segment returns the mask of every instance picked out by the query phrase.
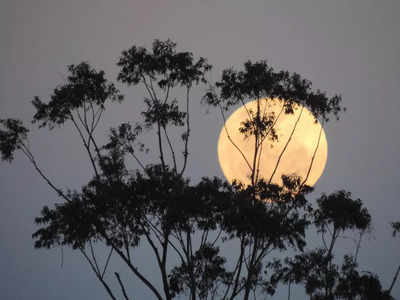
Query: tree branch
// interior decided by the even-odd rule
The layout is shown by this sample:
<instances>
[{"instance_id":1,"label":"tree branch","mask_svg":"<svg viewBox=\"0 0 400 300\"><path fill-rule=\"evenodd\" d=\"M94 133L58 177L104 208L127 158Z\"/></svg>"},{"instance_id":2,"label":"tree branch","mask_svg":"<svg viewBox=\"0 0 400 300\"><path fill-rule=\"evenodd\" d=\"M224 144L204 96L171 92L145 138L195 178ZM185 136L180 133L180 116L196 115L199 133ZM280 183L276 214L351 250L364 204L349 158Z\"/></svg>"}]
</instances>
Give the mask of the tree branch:
<instances>
[{"instance_id":1,"label":"tree branch","mask_svg":"<svg viewBox=\"0 0 400 300\"><path fill-rule=\"evenodd\" d=\"M116 300L116 297L115 297L107 283L104 281L103 277L101 277L100 273L98 273L95 267L90 259L87 255L85 251L81 248L79 248L79 249L85 258L88 262L96 276L103 285L110 297L114 300Z\"/></svg>"},{"instance_id":2,"label":"tree branch","mask_svg":"<svg viewBox=\"0 0 400 300\"><path fill-rule=\"evenodd\" d=\"M113 242L107 235L103 230L99 230L99 232L104 239L106 240L107 244L111 246L113 249L127 265L132 272L152 291L158 300L163 300L160 294L151 282L142 274L138 270L124 254L120 249L113 244Z\"/></svg>"},{"instance_id":3,"label":"tree branch","mask_svg":"<svg viewBox=\"0 0 400 300\"><path fill-rule=\"evenodd\" d=\"M71 199L70 199L63 193L61 189L57 188L51 181L42 171L39 167L33 155L29 149L25 144L21 142L21 149L30 162L31 162L35 169L38 173L54 191L61 197L68 202L71 202Z\"/></svg>"},{"instance_id":4,"label":"tree branch","mask_svg":"<svg viewBox=\"0 0 400 300\"><path fill-rule=\"evenodd\" d=\"M100 274L100 270L96 259L93 247L91 240L89 240L90 249L92 258L98 274Z\"/></svg>"},{"instance_id":5,"label":"tree branch","mask_svg":"<svg viewBox=\"0 0 400 300\"><path fill-rule=\"evenodd\" d=\"M110 252L106 260L106 262L102 273L101 276L103 278L107 269L109 263L113 250L113 248L111 248Z\"/></svg>"},{"instance_id":6,"label":"tree branch","mask_svg":"<svg viewBox=\"0 0 400 300\"><path fill-rule=\"evenodd\" d=\"M114 273L117 278L118 281L124 296L125 300L129 300L129 299L126 292L125 288L120 278L120 277L119 273L116 272Z\"/></svg>"},{"instance_id":7,"label":"tree branch","mask_svg":"<svg viewBox=\"0 0 400 300\"><path fill-rule=\"evenodd\" d=\"M317 151L319 147L321 137L322 133L322 126L321 126L316 146L311 160L310 165L307 172L306 176L302 183L301 182L300 188L305 184L308 179L311 169L313 165L314 160L316 156Z\"/></svg>"},{"instance_id":8,"label":"tree branch","mask_svg":"<svg viewBox=\"0 0 400 300\"><path fill-rule=\"evenodd\" d=\"M99 175L94 159L90 149L90 145L86 140L82 132L74 118L72 113L70 113L70 117L72 122L73 122L74 126L79 134L83 143L84 147L86 150L88 154L94 171L97 178L99 177ZM90 142L90 139L89 140Z\"/></svg>"},{"instance_id":9,"label":"tree branch","mask_svg":"<svg viewBox=\"0 0 400 300\"><path fill-rule=\"evenodd\" d=\"M171 154L173 161L174 167L174 171L177 172L177 166L176 162L175 153L171 142L169 137L165 126L163 126L163 129L169 146L171 153Z\"/></svg>"},{"instance_id":10,"label":"tree branch","mask_svg":"<svg viewBox=\"0 0 400 300\"><path fill-rule=\"evenodd\" d=\"M275 126L280 116L284 109L284 105L282 105L282 107L278 115L275 119L273 123L265 134L262 140L261 141L260 148L260 152L258 156L256 179L256 181L257 183L259 178L260 162L263 146L263 143L269 134ZM265 111L267 104L265 104L264 109L264 113L263 113L265 116Z\"/></svg>"},{"instance_id":11,"label":"tree branch","mask_svg":"<svg viewBox=\"0 0 400 300\"><path fill-rule=\"evenodd\" d=\"M230 141L233 146L237 149L246 163L251 173L252 169L251 166L246 157L242 151L232 139L230 135L226 126L226 119L222 108L220 104L219 106L220 110L223 120L224 124L224 128L229 141Z\"/></svg>"},{"instance_id":12,"label":"tree branch","mask_svg":"<svg viewBox=\"0 0 400 300\"><path fill-rule=\"evenodd\" d=\"M289 137L285 145L278 158L277 162L273 171L270 178L268 183L270 184L277 169L279 165L281 159L288 146L288 145L292 138L295 130L301 117L304 107L302 107L298 118L297 119Z\"/></svg>"},{"instance_id":13,"label":"tree branch","mask_svg":"<svg viewBox=\"0 0 400 300\"><path fill-rule=\"evenodd\" d=\"M180 173L181 176L184 172L186 168L188 157L188 144L190 133L190 129L189 110L189 97L190 87L187 86L186 89L186 133L185 137L184 156L184 160L182 169Z\"/></svg>"},{"instance_id":14,"label":"tree branch","mask_svg":"<svg viewBox=\"0 0 400 300\"><path fill-rule=\"evenodd\" d=\"M391 283L389 290L388 291L390 295L391 293L391 292L398 278L400 271L400 265L399 265L395 274Z\"/></svg>"}]
</instances>

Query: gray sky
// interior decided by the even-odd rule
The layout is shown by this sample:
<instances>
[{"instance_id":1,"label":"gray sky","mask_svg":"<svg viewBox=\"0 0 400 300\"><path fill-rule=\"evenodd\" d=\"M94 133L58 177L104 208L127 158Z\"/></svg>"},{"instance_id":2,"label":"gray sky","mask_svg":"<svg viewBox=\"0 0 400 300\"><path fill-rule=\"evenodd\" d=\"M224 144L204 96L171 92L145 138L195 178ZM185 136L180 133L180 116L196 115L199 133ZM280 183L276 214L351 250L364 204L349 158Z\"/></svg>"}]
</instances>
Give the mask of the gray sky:
<instances>
[{"instance_id":1,"label":"gray sky","mask_svg":"<svg viewBox=\"0 0 400 300\"><path fill-rule=\"evenodd\" d=\"M221 69L232 66L240 69L246 59L267 59L274 67L299 73L312 81L315 88L326 90L329 94L340 93L348 110L339 122L331 122L326 129L329 151L326 170L316 187L315 198L322 192L330 192L344 188L363 200L373 218L374 231L365 241L360 256L361 269L377 272L387 288L399 261L400 241L392 239L389 222L400 219L400 200L398 195L400 160L398 135L400 128L398 117L400 106L398 91L400 83L400 41L398 37L400 2L396 0L273 0L244 0L173 0L169 1L101 0L3 0L0 5L0 118L17 117L29 122L34 112L29 102L37 95L46 99L57 84L62 83L67 64L76 64L84 60L105 71L110 79L114 80L118 70L115 64L121 52L134 44L150 47L153 39L173 39L181 50L189 50L208 59L215 66L209 79L218 80ZM2 299L106 299L106 294L80 256L64 249L64 267L60 268L60 250L34 250L31 235L35 229L33 222L43 205L51 205L57 201L56 197L36 175L24 157L19 154L13 164L0 163L0 291ZM75 134L67 128L51 132L32 130L31 146L44 169L60 186L78 188L90 177L88 162ZM193 139L191 143L191 160L187 174L195 181L202 176L223 176L217 163L216 144L222 121L214 111L206 114L206 110L198 104L193 106ZM104 129L124 121L137 121L142 94L141 89L122 89L126 96L126 102L109 110L102 125ZM130 288L139 300L148 295L140 284L133 284ZM144 267L150 259L145 251L137 254ZM400 298L400 284L398 283L393 295ZM198 102L202 90L198 90L193 100ZM113 270L119 271L120 264L115 260Z\"/></svg>"}]
</instances>

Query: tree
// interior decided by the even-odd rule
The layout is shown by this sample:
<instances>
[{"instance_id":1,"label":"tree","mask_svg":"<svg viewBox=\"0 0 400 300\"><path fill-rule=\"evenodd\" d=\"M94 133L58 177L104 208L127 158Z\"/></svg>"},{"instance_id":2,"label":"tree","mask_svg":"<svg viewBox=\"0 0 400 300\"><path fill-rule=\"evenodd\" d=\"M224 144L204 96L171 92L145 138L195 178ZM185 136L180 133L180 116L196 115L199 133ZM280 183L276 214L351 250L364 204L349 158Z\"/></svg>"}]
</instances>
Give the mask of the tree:
<instances>
[{"instance_id":1,"label":"tree","mask_svg":"<svg viewBox=\"0 0 400 300\"><path fill-rule=\"evenodd\" d=\"M336 241L346 230L364 231L369 227L370 217L360 200L353 200L348 192L343 191L319 197L316 208L306 199L312 188L305 185L307 179L292 175L282 176L282 186L259 177L259 161L264 143L273 143L278 139L275 126L278 115L260 109L262 101L278 101L282 107L281 113L290 114L306 106L319 121L326 122L333 116L337 118L342 110L340 96L327 97L324 92L311 90L311 83L297 74L284 71L276 71L264 61L246 62L242 71L224 70L221 79L213 85L207 82L206 75L212 68L205 58L195 59L191 52L178 52L174 42L155 40L151 51L135 46L123 52L118 62L120 69L118 81L129 86L142 86L146 93L143 121L133 124L126 122L110 130L107 143L100 145L94 135L108 103L121 102L124 98L114 84L107 80L103 71L98 71L85 62L69 66L66 83L55 89L49 101L45 102L36 96L32 102L36 110L33 120L42 129L46 127L52 130L71 122L87 153L94 176L80 191L64 190L56 186L40 167L27 142L29 130L17 119L0 120L0 150L3 160L12 161L15 151L20 150L33 165L36 171L63 201L52 208L44 207L36 222L40 228L33 234L36 248L48 248L66 245L83 255L111 299L118 299L118 293L127 300L130 296L123 279L117 272L113 284L105 275L112 268L109 263L112 255L118 256L125 264L127 269L152 292L156 299L169 299L186 296L191 299L250 299L258 294L273 295L279 283L289 284L303 284L312 299L353 299L353 294L363 298L371 294L371 285L375 295L389 295L392 288L387 292L382 290L380 283L375 275L360 275L357 270L356 257L346 257L340 272L334 261L333 249ZM243 157L247 162L251 184L247 186L239 182L230 184L217 178L205 178L193 185L185 176L189 155L191 90L202 84L209 84L202 103L218 108L224 120L226 111L235 105L256 99L258 106L256 112L250 111L240 130L244 135L254 140L254 152L251 158ZM154 254L154 262L158 267L161 285L156 283L138 268L134 255L137 247L146 247ZM140 159L140 151L146 151L147 146L140 142L141 131L154 131L159 162L145 162ZM307 251L306 231L311 226L315 226L322 235L324 248ZM273 260L270 253L286 251L290 247L297 255L282 261ZM236 257L226 257L220 248L226 241L237 245ZM102 263L96 253L96 246L100 244L109 249L109 256ZM172 91L182 92L184 101L171 100ZM180 147L173 147L174 138L171 133L179 133ZM332 233L329 245L324 241L326 232ZM136 164L134 168L129 165L133 160Z\"/></svg>"},{"instance_id":2,"label":"tree","mask_svg":"<svg viewBox=\"0 0 400 300\"><path fill-rule=\"evenodd\" d=\"M317 230L321 235L323 246L298 255L293 258L286 258L283 266L279 262L274 265L275 271L273 281L277 282L280 281L286 283L303 283L306 289L306 293L313 299L393 299L387 291L382 290L381 284L377 276L371 273L361 275L357 268L357 258L360 240L355 255L345 255L342 267L335 263L333 249L338 238L346 232L355 230L360 232L360 239L366 230L370 228L371 217L366 208L362 208L362 203L360 199L352 200L350 192L339 191L330 195L322 195L317 201L318 207L313 213L313 221ZM326 234L330 234L330 241L326 242Z\"/></svg>"}]
</instances>

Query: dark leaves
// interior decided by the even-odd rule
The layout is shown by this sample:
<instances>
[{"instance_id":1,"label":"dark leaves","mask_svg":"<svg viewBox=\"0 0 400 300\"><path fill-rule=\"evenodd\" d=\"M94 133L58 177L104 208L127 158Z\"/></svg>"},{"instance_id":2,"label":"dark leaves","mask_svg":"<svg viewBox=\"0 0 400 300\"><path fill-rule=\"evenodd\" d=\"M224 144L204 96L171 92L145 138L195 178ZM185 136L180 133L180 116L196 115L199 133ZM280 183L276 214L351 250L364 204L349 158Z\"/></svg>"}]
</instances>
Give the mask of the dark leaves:
<instances>
[{"instance_id":1,"label":"dark leaves","mask_svg":"<svg viewBox=\"0 0 400 300\"><path fill-rule=\"evenodd\" d=\"M264 60L254 62L248 61L244 64L244 71L237 71L233 69L227 69L223 71L221 80L208 90L204 97L205 102L211 105L220 105L225 109L237 104L251 100L263 98L279 99L284 102L285 113L293 113L294 104L299 104L305 106L312 112L316 119L328 121L330 115L338 117L339 113L344 109L341 105L341 98L338 94L329 99L323 92L318 90L314 92L311 88L311 82L303 78L297 73L290 73L286 71L276 71Z\"/></svg>"},{"instance_id":2,"label":"dark leaves","mask_svg":"<svg viewBox=\"0 0 400 300\"><path fill-rule=\"evenodd\" d=\"M366 230L370 225L371 217L366 208L362 207L362 203L360 199L353 200L351 197L351 193L342 190L328 195L323 194L317 201L319 207L315 213L315 222L317 227L321 229L324 225L332 224L337 229L342 231L350 229Z\"/></svg>"},{"instance_id":3,"label":"dark leaves","mask_svg":"<svg viewBox=\"0 0 400 300\"><path fill-rule=\"evenodd\" d=\"M372 300L376 299L389 300L393 299L387 292L383 290L378 276L372 273L368 272L364 272L360 273L357 269L357 265L350 256L345 256L340 275L338 279L338 284L336 288L335 293L336 297L340 299L359 299Z\"/></svg>"},{"instance_id":4,"label":"dark leaves","mask_svg":"<svg viewBox=\"0 0 400 300\"><path fill-rule=\"evenodd\" d=\"M222 227L227 234L231 238L247 236L249 239L256 238L263 241L264 245L275 249L285 249L289 246L296 247L302 249L305 244L305 230L309 224L306 214L308 210L308 204L304 196L304 192L310 192L306 190L299 191L300 185L300 180L296 177L284 177L285 186L280 186L273 184L268 184L263 181L259 181L256 187L248 187L243 190L240 186L235 190L223 209L222 218Z\"/></svg>"},{"instance_id":5,"label":"dark leaves","mask_svg":"<svg viewBox=\"0 0 400 300\"><path fill-rule=\"evenodd\" d=\"M325 249L316 249L316 250L297 255L293 258L287 258L284 265L276 264L273 267L275 272L272 277L272 282L276 283L280 281L287 284L289 282L298 284L303 282L307 294L312 295L324 288L331 289L335 283L335 278L337 278L338 274L337 266L330 264L332 257L328 256Z\"/></svg>"},{"instance_id":6,"label":"dark leaves","mask_svg":"<svg viewBox=\"0 0 400 300\"><path fill-rule=\"evenodd\" d=\"M29 130L25 128L20 120L12 119L0 119L0 149L2 161L3 160L11 162L14 157L14 152L18 149L20 149L23 142L27 138L27 134Z\"/></svg>"},{"instance_id":7,"label":"dark leaves","mask_svg":"<svg viewBox=\"0 0 400 300\"><path fill-rule=\"evenodd\" d=\"M123 153L127 152L130 153L134 151L134 145L133 145L137 138L141 134L142 130L141 125L137 125L134 127L128 123L121 123L118 128L110 128L109 141L103 148L110 151L114 149L117 149Z\"/></svg>"},{"instance_id":8,"label":"dark leaves","mask_svg":"<svg viewBox=\"0 0 400 300\"><path fill-rule=\"evenodd\" d=\"M147 110L141 113L144 117L145 126L149 128L154 124L160 123L161 127L165 127L170 124L176 126L183 126L185 118L188 113L180 111L178 105L177 101L173 101L170 103L164 103L154 102L148 99L144 99L147 106Z\"/></svg>"},{"instance_id":9,"label":"dark leaves","mask_svg":"<svg viewBox=\"0 0 400 300\"><path fill-rule=\"evenodd\" d=\"M192 52L176 52L176 44L170 40L164 41L156 40L153 42L152 53L148 52L145 48L134 46L128 50L123 52L118 64L122 68L117 79L129 85L135 85L141 82L149 84L146 80L156 81L159 87L163 89L168 87L181 86L191 86L200 82L206 83L205 73L211 69L206 59L201 57L195 62Z\"/></svg>"},{"instance_id":10,"label":"dark leaves","mask_svg":"<svg viewBox=\"0 0 400 300\"><path fill-rule=\"evenodd\" d=\"M200 299L206 299L207 295L211 294L217 290L220 283L227 284L232 280L232 274L225 269L224 265L226 260L223 257L219 256L219 248L215 247L210 244L204 244L198 249L190 259L191 263L190 264L184 263L177 267L173 268L169 276L170 285L174 296L181 293L186 289L190 289L193 282L196 282L196 285Z\"/></svg>"},{"instance_id":11,"label":"dark leaves","mask_svg":"<svg viewBox=\"0 0 400 300\"><path fill-rule=\"evenodd\" d=\"M241 123L241 128L240 126L239 131L243 134L246 139L253 136L258 136L262 141L267 137L272 141L278 140L278 136L275 127L274 129L274 124L276 120L276 117L274 113L264 113L259 115L251 110L249 110L250 118Z\"/></svg>"},{"instance_id":12,"label":"dark leaves","mask_svg":"<svg viewBox=\"0 0 400 300\"><path fill-rule=\"evenodd\" d=\"M62 125L66 120L70 119L73 111L81 108L87 112L89 106L96 106L104 110L105 101L120 101L124 98L113 84L108 82L103 71L97 71L91 67L88 63L83 62L78 65L71 65L68 67L69 75L65 84L55 89L48 104L44 103L36 96L32 102L36 112L33 118L33 122L38 122L40 127L49 126L50 129L57 125Z\"/></svg>"},{"instance_id":13,"label":"dark leaves","mask_svg":"<svg viewBox=\"0 0 400 300\"><path fill-rule=\"evenodd\" d=\"M391 225L393 229L393 236L397 236L395 235L400 232L400 222L394 222L392 223L391 224Z\"/></svg>"}]
</instances>

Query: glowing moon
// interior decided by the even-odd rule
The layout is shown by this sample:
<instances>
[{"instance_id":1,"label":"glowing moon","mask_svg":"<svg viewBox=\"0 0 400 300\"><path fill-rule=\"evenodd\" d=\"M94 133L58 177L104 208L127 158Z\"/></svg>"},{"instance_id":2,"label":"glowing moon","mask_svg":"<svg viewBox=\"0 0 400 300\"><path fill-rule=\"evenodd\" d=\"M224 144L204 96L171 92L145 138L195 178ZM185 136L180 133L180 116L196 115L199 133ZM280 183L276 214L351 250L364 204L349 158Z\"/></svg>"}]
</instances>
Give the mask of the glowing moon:
<instances>
[{"instance_id":1,"label":"glowing moon","mask_svg":"<svg viewBox=\"0 0 400 300\"><path fill-rule=\"evenodd\" d=\"M315 184L324 171L327 159L327 142L325 133L319 122L315 122L314 116L307 109L297 105L293 114L286 114L282 109L282 102L278 100L262 99L260 107L260 113L274 113L276 120L274 127L278 137L277 141L264 140L259 163L259 179L263 178L267 182L272 178L271 183L281 184L281 176L294 174L300 176L304 181L307 177L306 184L311 186ZM253 162L255 137L251 136L246 139L239 130L243 122L248 119L248 111L257 112L257 100L247 103L232 113L221 130L218 143L218 157L221 168L227 180L231 182L235 179L246 185L250 185L250 169L244 157L252 167ZM292 130L293 134L290 140Z\"/></svg>"}]
</instances>

